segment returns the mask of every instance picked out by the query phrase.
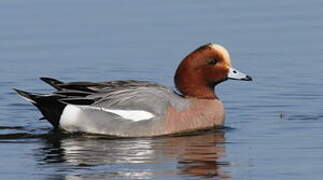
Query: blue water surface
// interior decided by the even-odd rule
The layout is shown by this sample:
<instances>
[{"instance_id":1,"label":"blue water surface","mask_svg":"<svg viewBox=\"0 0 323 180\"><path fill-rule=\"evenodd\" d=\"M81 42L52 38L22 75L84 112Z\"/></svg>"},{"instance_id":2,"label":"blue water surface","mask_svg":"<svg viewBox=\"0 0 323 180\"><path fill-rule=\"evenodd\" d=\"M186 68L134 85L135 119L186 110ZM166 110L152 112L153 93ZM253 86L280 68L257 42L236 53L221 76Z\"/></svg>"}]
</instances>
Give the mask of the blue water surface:
<instances>
[{"instance_id":1,"label":"blue water surface","mask_svg":"<svg viewBox=\"0 0 323 180\"><path fill-rule=\"evenodd\" d=\"M235 179L243 180L260 179L289 179L293 180L320 179L323 175L323 58L323 0L296 1L292 0L278 1L231 1L209 0L204 1L186 0L173 1L127 0L27 0L2 0L0 4L0 171L0 179L46 179L50 180L93 179ZM133 79L155 81L174 89L173 74L178 64L185 55L194 49L209 42L222 44L230 51L233 65L238 69L252 76L254 82L226 81L216 87L216 92L226 106L226 128L187 136L175 137L124 139L112 139L87 135L69 135L53 132L47 122L38 120L41 116L37 109L16 95L11 88L43 93L53 90L37 78L45 76L52 77L65 81L97 81Z\"/></svg>"}]
</instances>

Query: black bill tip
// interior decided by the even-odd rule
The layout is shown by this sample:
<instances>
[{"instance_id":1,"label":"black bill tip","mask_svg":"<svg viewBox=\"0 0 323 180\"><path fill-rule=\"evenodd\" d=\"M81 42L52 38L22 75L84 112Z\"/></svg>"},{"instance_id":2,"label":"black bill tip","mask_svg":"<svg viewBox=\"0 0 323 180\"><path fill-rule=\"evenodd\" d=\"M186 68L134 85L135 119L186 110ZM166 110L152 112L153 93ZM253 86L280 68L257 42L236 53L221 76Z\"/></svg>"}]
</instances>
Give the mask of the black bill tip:
<instances>
[{"instance_id":1,"label":"black bill tip","mask_svg":"<svg viewBox=\"0 0 323 180\"><path fill-rule=\"evenodd\" d=\"M248 75L244 78L240 80L243 80L248 81L252 81L252 77Z\"/></svg>"}]
</instances>

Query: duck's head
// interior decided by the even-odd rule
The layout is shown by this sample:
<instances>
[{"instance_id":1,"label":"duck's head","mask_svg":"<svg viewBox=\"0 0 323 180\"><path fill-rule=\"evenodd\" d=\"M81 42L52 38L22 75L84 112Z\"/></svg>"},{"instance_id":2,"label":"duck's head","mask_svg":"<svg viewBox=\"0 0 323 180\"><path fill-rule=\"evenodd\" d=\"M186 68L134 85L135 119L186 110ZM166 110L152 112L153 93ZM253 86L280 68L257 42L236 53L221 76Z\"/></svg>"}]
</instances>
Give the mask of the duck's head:
<instances>
[{"instance_id":1,"label":"duck's head","mask_svg":"<svg viewBox=\"0 0 323 180\"><path fill-rule=\"evenodd\" d=\"M217 98L214 92L214 87L218 84L228 79L251 81L252 79L251 77L239 71L232 67L230 57L228 52L225 48L220 45L210 43L202 46L195 50L191 53L185 57L178 67L174 79L176 87L184 96L189 97L204 98L206 99Z\"/></svg>"}]
</instances>

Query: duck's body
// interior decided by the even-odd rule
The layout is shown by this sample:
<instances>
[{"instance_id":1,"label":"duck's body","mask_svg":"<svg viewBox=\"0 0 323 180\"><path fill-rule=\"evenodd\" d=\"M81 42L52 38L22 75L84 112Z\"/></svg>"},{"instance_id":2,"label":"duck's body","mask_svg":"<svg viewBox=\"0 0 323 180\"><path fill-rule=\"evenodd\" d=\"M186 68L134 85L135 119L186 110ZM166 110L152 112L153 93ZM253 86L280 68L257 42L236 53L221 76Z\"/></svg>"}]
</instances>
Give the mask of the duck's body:
<instances>
[{"instance_id":1,"label":"duck's body","mask_svg":"<svg viewBox=\"0 0 323 180\"><path fill-rule=\"evenodd\" d=\"M60 128L70 132L82 132L127 137L159 136L163 135L188 132L223 125L225 117L223 105L219 99L214 95L214 86L219 83L229 78L233 78L243 80L251 80L251 78L231 68L229 56L225 49L219 45L209 44L201 47L186 57L178 67L175 77L175 84L181 95L157 83L142 81L114 81L97 83L85 82L78 82L66 83L50 78L40 78L58 90L52 94L32 94L20 90L16 90L19 94L32 103L39 109L47 120L56 128ZM239 74L237 77L229 77L231 71L232 76Z\"/></svg>"}]
</instances>

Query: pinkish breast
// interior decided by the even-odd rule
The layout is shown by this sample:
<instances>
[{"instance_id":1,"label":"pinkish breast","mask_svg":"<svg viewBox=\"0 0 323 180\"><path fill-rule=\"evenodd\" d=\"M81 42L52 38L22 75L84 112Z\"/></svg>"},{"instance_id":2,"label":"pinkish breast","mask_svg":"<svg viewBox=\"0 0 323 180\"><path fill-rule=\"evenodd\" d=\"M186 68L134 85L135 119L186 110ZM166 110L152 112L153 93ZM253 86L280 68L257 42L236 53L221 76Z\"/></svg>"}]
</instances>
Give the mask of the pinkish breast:
<instances>
[{"instance_id":1,"label":"pinkish breast","mask_svg":"<svg viewBox=\"0 0 323 180\"><path fill-rule=\"evenodd\" d=\"M224 123L225 115L224 108L222 102L216 99L204 99L190 98L191 105L187 108L181 111L177 111L174 107L169 107L168 110L165 121L165 134L176 133L180 133L213 127L216 126L222 126Z\"/></svg>"}]
</instances>

